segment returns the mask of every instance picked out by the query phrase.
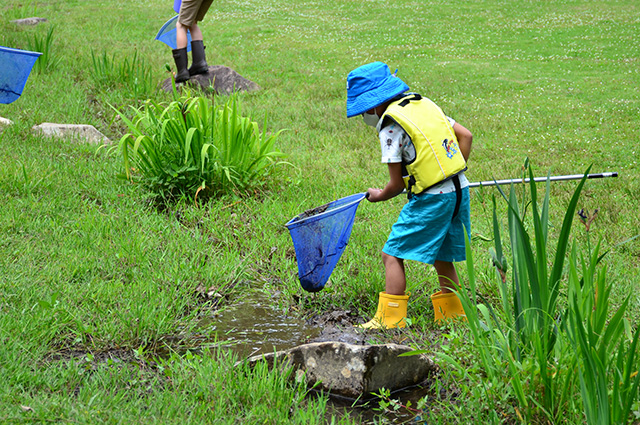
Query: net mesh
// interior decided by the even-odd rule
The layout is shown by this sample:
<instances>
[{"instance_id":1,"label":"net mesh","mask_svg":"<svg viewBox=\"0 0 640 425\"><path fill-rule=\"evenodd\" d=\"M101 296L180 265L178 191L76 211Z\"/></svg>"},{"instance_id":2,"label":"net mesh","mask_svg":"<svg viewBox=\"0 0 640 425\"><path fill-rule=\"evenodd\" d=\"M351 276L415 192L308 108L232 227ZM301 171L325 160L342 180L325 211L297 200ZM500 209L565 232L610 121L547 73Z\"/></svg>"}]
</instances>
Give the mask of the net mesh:
<instances>
[{"instance_id":1,"label":"net mesh","mask_svg":"<svg viewBox=\"0 0 640 425\"><path fill-rule=\"evenodd\" d=\"M298 276L303 289L310 292L320 291L324 287L348 243L358 205L364 198L366 194L362 193L346 197L307 211L295 217L285 225L289 230L293 243L298 265Z\"/></svg>"},{"instance_id":2,"label":"net mesh","mask_svg":"<svg viewBox=\"0 0 640 425\"><path fill-rule=\"evenodd\" d=\"M16 49L0 46L0 103L7 104L11 103L20 97L35 62L42 53Z\"/></svg>"}]
</instances>

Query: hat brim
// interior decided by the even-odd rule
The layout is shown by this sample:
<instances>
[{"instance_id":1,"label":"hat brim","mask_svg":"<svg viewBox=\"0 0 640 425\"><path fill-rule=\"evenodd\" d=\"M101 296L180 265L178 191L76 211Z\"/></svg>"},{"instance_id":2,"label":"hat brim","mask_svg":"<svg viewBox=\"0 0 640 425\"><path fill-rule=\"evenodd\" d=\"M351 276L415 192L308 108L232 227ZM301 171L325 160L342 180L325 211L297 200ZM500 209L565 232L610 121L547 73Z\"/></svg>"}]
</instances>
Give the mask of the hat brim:
<instances>
[{"instance_id":1,"label":"hat brim","mask_svg":"<svg viewBox=\"0 0 640 425\"><path fill-rule=\"evenodd\" d=\"M409 90L409 86L397 77L389 76L380 86L373 90L368 91L356 96L347 97L347 118L359 115L384 103Z\"/></svg>"}]
</instances>

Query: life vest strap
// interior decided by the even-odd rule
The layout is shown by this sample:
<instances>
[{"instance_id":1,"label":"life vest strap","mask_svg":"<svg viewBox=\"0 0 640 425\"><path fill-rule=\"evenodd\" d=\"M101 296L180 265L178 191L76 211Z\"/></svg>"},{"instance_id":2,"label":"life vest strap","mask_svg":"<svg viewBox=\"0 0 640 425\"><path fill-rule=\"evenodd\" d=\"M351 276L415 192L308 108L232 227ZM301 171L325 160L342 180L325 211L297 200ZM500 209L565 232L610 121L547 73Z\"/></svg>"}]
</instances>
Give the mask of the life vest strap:
<instances>
[{"instance_id":1,"label":"life vest strap","mask_svg":"<svg viewBox=\"0 0 640 425\"><path fill-rule=\"evenodd\" d=\"M452 215L452 220L458 215L461 204L462 198L461 184L460 183L459 175L455 175L452 179L454 186L456 194L456 204L454 208L453 217Z\"/></svg>"},{"instance_id":2,"label":"life vest strap","mask_svg":"<svg viewBox=\"0 0 640 425\"><path fill-rule=\"evenodd\" d=\"M452 216L452 222L458 214L460 209L462 199L462 192L460 180L458 175L454 175L451 179L454 185L456 196L456 202ZM409 180L409 186L407 190L407 198L410 200L415 194L412 193L411 190L412 185L415 184L415 179L412 175ZM427 189L420 193L420 194L424 193Z\"/></svg>"},{"instance_id":3,"label":"life vest strap","mask_svg":"<svg viewBox=\"0 0 640 425\"><path fill-rule=\"evenodd\" d=\"M416 93L412 95L405 97L398 105L402 107L403 107L407 106L410 102L410 101L414 100L418 101L422 99L422 95Z\"/></svg>"}]
</instances>

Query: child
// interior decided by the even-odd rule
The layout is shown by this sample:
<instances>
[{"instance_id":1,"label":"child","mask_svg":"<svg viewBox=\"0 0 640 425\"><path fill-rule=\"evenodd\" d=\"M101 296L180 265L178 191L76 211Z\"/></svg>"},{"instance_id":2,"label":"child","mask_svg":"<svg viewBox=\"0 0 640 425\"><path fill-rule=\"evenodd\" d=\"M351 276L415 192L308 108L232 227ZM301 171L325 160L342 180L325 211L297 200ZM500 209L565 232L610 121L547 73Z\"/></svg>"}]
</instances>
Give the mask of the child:
<instances>
[{"instance_id":1,"label":"child","mask_svg":"<svg viewBox=\"0 0 640 425\"><path fill-rule=\"evenodd\" d=\"M177 70L175 77L176 83L187 81L193 75L207 73L209 68L206 61L203 40L203 35L196 22L202 21L211 5L213 0L183 0L181 5L178 19L176 25L176 49L172 50L173 56ZM191 34L192 66L187 69L188 62L187 49L187 29Z\"/></svg>"},{"instance_id":2,"label":"child","mask_svg":"<svg viewBox=\"0 0 640 425\"><path fill-rule=\"evenodd\" d=\"M349 73L347 80L347 118L361 114L366 124L376 128L381 143L382 161L388 165L389 181L383 189L368 188L368 201L373 202L385 201L407 190L409 200L402 210L383 249L382 258L385 269L385 292L379 293L379 303L375 316L361 328L387 328L404 327L409 295L405 294L406 286L404 259L410 259L434 265L441 289L431 296L436 321L465 315L460 301L452 290L459 282L453 262L466 260L464 231L470 232L469 184L464 174L472 143L472 134L466 128L443 114L442 110L430 100L414 93L405 93L409 88L402 80L391 74L387 65L381 62L374 62L360 67Z\"/></svg>"}]
</instances>

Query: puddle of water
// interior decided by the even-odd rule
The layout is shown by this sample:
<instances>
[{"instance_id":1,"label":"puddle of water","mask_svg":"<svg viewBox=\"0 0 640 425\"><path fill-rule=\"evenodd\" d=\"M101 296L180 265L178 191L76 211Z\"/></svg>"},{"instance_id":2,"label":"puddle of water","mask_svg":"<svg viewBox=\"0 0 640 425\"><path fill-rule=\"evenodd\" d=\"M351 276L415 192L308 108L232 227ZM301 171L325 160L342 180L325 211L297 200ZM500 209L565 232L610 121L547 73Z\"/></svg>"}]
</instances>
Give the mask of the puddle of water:
<instances>
[{"instance_id":1,"label":"puddle of water","mask_svg":"<svg viewBox=\"0 0 640 425\"><path fill-rule=\"evenodd\" d=\"M273 307L277 303L265 294L251 291L244 299L235 300L232 305L201 321L198 327L213 331L217 339L217 345L228 347L242 359L254 355L289 349L323 336L323 330L320 326L307 323L303 320L289 316ZM330 395L327 415L350 416L363 424L372 424L379 423L379 411L374 410L378 405L378 400L356 400ZM423 413L417 417L404 409L400 411L381 413L387 423L398 424L427 424ZM417 406L418 400L434 390L417 386L392 394L392 398L406 405ZM309 395L313 397L315 392L311 391ZM349 331L344 334L349 336Z\"/></svg>"},{"instance_id":2,"label":"puddle of water","mask_svg":"<svg viewBox=\"0 0 640 425\"><path fill-rule=\"evenodd\" d=\"M252 355L270 353L277 351L289 349L302 344L319 335L320 328L306 324L303 320L289 316L271 306L277 302L258 292L251 292L243 299L237 300L231 305L212 316L204 319L199 323L198 327L212 329L222 346L227 346L241 358L247 357Z\"/></svg>"}]
</instances>

